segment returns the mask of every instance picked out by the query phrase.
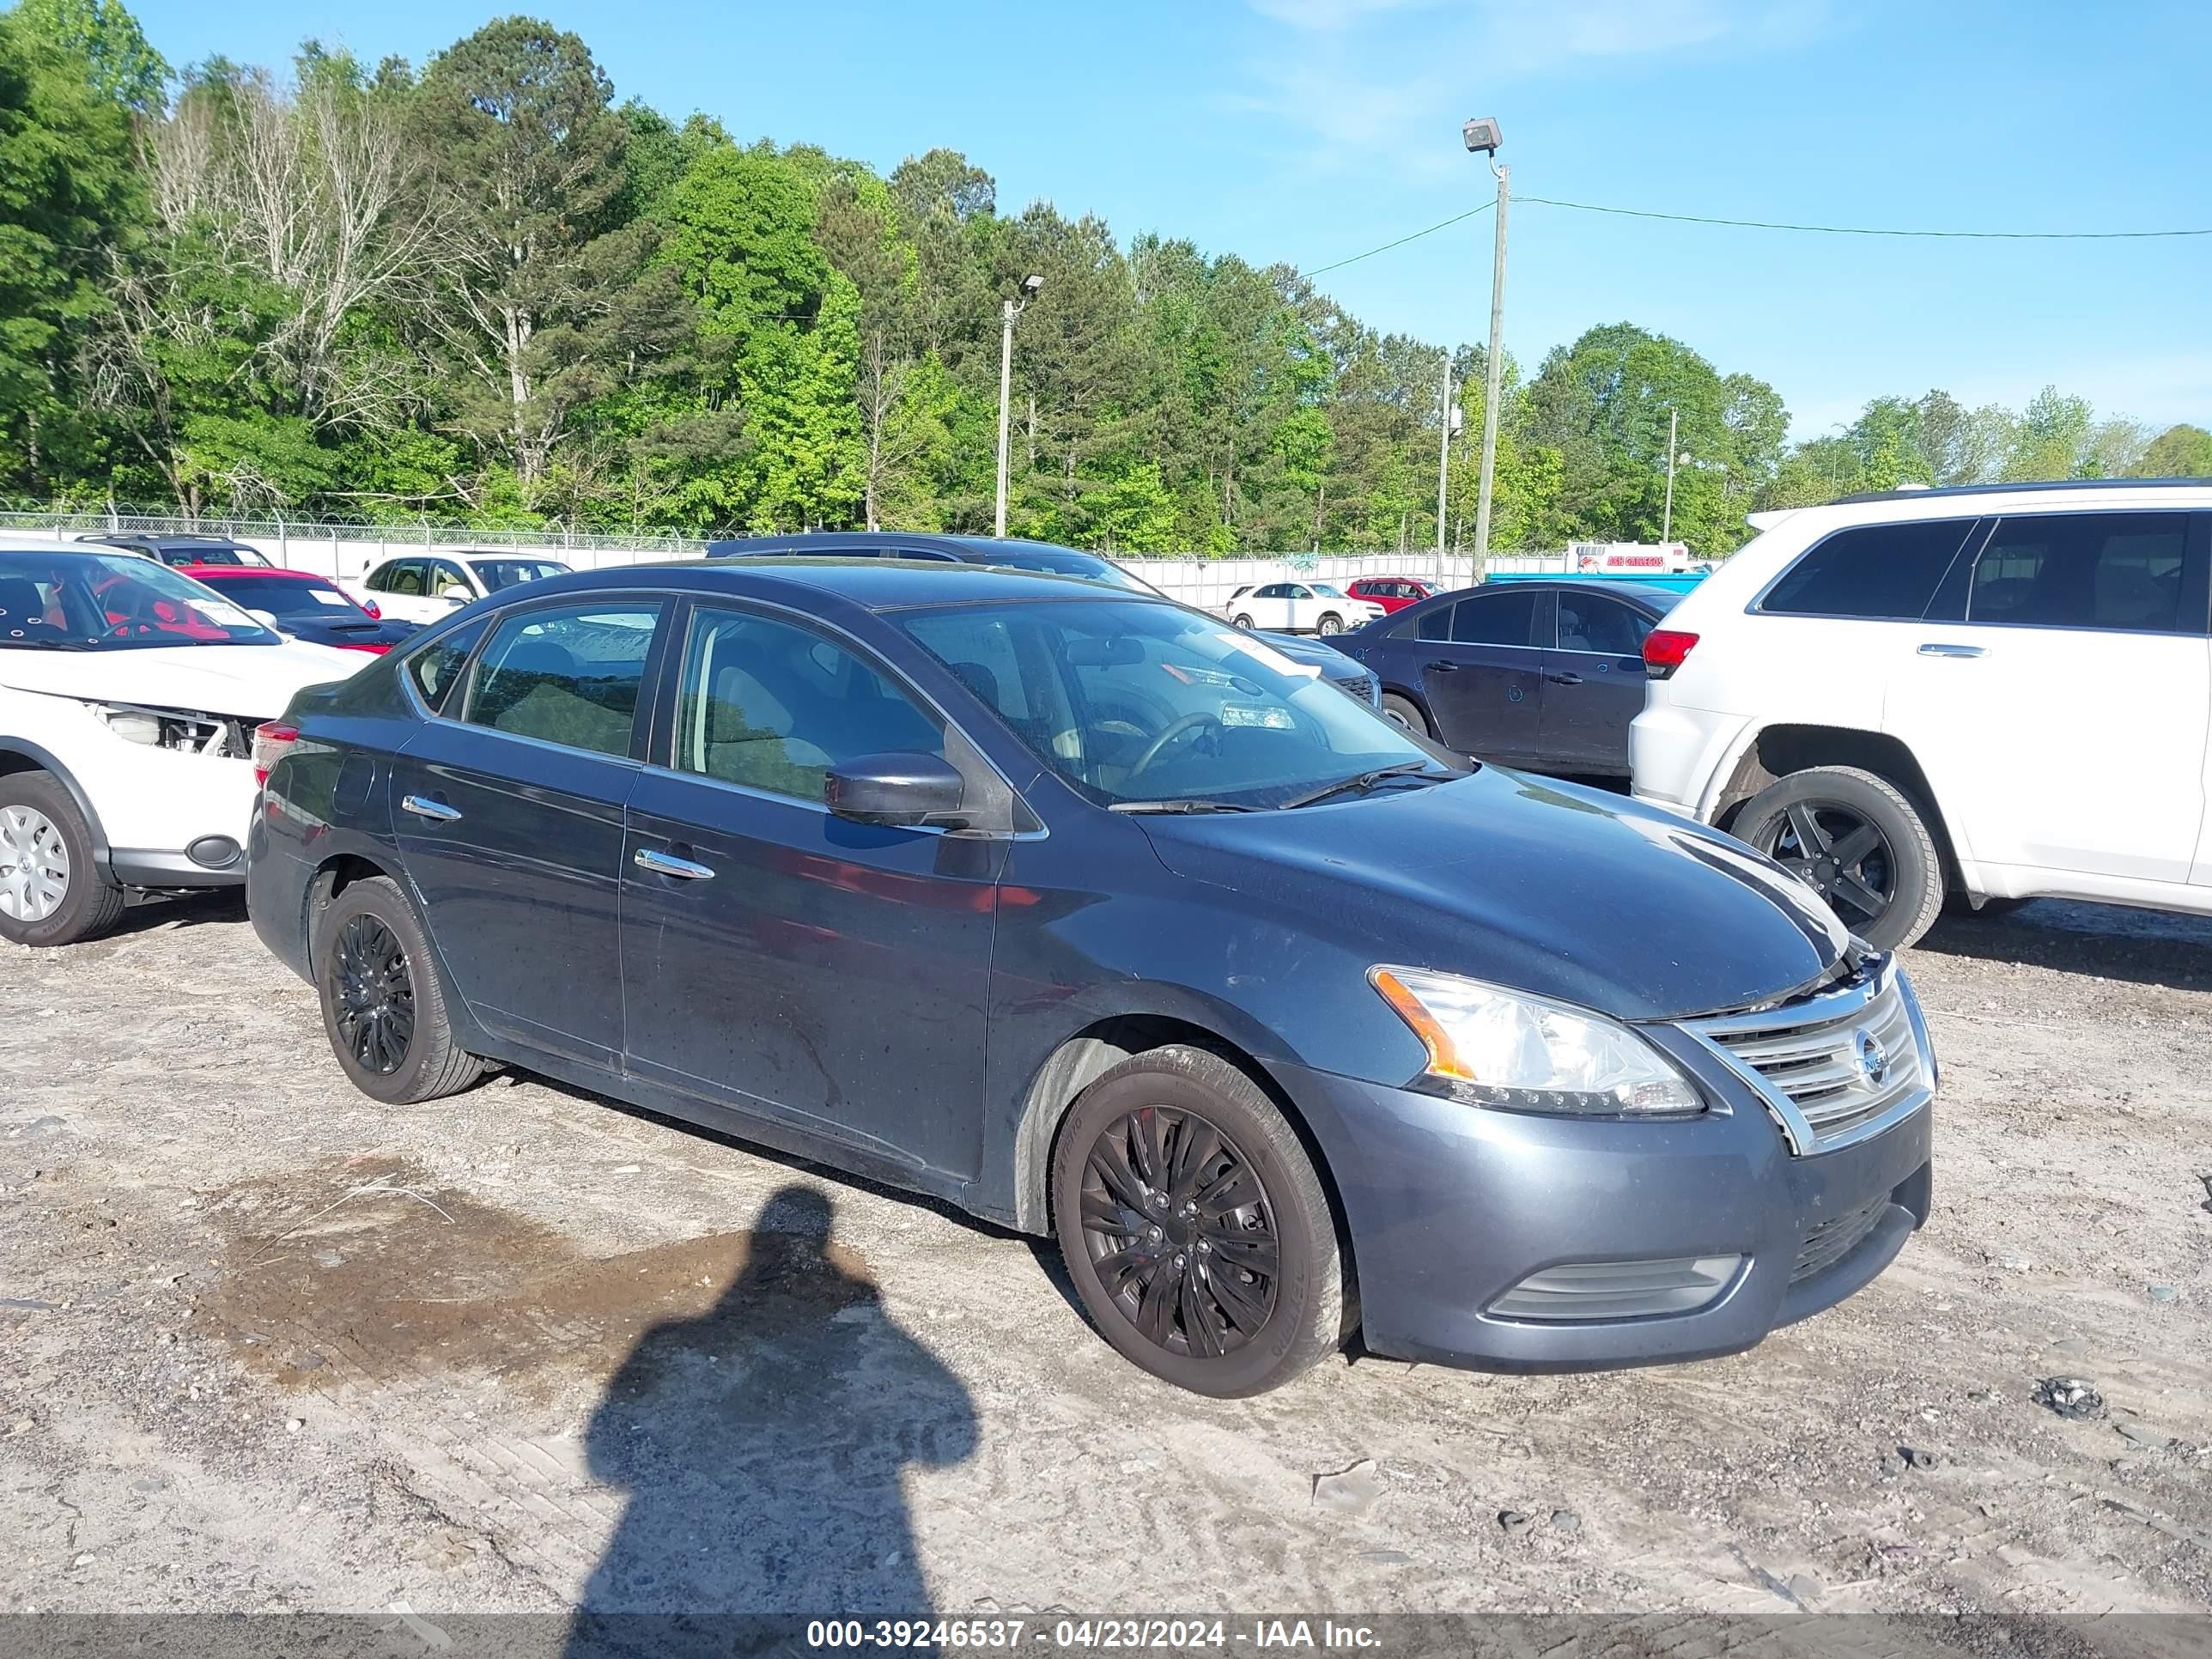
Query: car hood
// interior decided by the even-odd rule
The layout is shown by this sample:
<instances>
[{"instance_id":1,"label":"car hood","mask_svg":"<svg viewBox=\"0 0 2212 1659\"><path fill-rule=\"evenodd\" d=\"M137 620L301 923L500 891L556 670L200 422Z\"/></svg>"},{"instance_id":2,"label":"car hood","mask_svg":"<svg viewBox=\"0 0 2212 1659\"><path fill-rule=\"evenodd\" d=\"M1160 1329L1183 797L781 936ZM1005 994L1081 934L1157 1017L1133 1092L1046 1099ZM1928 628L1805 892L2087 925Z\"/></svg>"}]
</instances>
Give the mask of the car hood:
<instances>
[{"instance_id":1,"label":"car hood","mask_svg":"<svg viewBox=\"0 0 2212 1659\"><path fill-rule=\"evenodd\" d=\"M205 645L84 651L0 651L0 684L27 691L259 719L274 718L296 692L307 686L349 678L364 664L364 654L289 640L279 645Z\"/></svg>"},{"instance_id":2,"label":"car hood","mask_svg":"<svg viewBox=\"0 0 2212 1659\"><path fill-rule=\"evenodd\" d=\"M1387 787L1370 795L1279 812L1139 818L1164 863L1176 874L1250 895L1254 908L1283 906L1340 939L1355 933L1372 960L1449 971L1593 1008L1623 1019L1655 1019L1738 1008L1780 998L1825 975L1851 946L1847 933L1808 886L1742 844L1687 820L1595 791L1487 766L1463 781L1423 787Z\"/></svg>"},{"instance_id":3,"label":"car hood","mask_svg":"<svg viewBox=\"0 0 2212 1659\"><path fill-rule=\"evenodd\" d=\"M1279 654L1301 665L1318 669L1326 678L1365 680L1367 670L1339 650L1306 637L1263 630L1256 632L1254 637L1267 645Z\"/></svg>"}]
</instances>

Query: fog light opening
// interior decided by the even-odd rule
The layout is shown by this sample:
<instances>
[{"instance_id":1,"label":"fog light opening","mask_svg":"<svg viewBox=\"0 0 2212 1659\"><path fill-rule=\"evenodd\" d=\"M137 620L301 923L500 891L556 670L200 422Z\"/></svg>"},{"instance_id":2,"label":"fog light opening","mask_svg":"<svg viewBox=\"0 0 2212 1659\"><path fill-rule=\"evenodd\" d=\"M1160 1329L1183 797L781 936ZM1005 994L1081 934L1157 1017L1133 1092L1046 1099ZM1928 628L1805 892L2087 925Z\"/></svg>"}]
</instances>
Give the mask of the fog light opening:
<instances>
[{"instance_id":1,"label":"fog light opening","mask_svg":"<svg viewBox=\"0 0 2212 1659\"><path fill-rule=\"evenodd\" d=\"M1741 1254L1554 1266L1528 1276L1493 1302L1486 1311L1491 1317L1557 1323L1583 1322L1661 1316L1696 1311L1715 1302L1735 1279L1745 1259Z\"/></svg>"}]
</instances>

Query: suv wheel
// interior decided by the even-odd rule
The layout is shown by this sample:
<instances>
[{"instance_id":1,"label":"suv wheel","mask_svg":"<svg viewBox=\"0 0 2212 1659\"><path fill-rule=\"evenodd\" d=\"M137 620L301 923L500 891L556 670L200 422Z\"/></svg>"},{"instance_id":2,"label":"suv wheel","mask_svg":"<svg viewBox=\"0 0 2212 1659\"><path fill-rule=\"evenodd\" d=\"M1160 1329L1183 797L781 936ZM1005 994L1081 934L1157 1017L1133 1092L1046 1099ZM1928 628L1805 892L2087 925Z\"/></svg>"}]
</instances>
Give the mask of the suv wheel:
<instances>
[{"instance_id":1,"label":"suv wheel","mask_svg":"<svg viewBox=\"0 0 2212 1659\"><path fill-rule=\"evenodd\" d=\"M1316 633L1322 635L1329 635L1340 633L1343 630L1343 622L1341 617L1334 611L1321 615L1316 624Z\"/></svg>"},{"instance_id":2,"label":"suv wheel","mask_svg":"<svg viewBox=\"0 0 2212 1659\"><path fill-rule=\"evenodd\" d=\"M1418 706L1408 699L1393 692L1385 692L1382 699L1382 711L1387 718L1395 724L1422 738L1433 738L1428 722Z\"/></svg>"},{"instance_id":3,"label":"suv wheel","mask_svg":"<svg viewBox=\"0 0 2212 1659\"><path fill-rule=\"evenodd\" d=\"M1340 1346L1346 1333L1349 1304L1332 1212L1312 1164L1291 1126L1252 1080L1222 1058L1198 1048L1174 1045L1136 1055L1109 1071L1083 1092L1061 1128L1053 1170L1053 1208L1058 1245L1092 1324L1126 1358L1168 1382L1216 1398L1254 1395L1290 1381Z\"/></svg>"},{"instance_id":4,"label":"suv wheel","mask_svg":"<svg viewBox=\"0 0 2212 1659\"><path fill-rule=\"evenodd\" d=\"M1900 949L1917 941L1934 922L1943 902L1945 884L1941 854L1919 808L1903 793L1879 775L1854 767L1814 768L1785 777L1750 800L1735 823L1734 834L1790 869L1819 892L1850 930L1878 950Z\"/></svg>"},{"instance_id":5,"label":"suv wheel","mask_svg":"<svg viewBox=\"0 0 2212 1659\"><path fill-rule=\"evenodd\" d=\"M125 908L125 890L103 875L95 864L89 826L67 789L50 772L26 771L0 778L0 937L29 946L61 946L92 939L112 927Z\"/></svg>"},{"instance_id":6,"label":"suv wheel","mask_svg":"<svg viewBox=\"0 0 2212 1659\"><path fill-rule=\"evenodd\" d=\"M1249 631L1255 628L1254 619L1250 615L1240 613L1234 617L1232 625L1237 629Z\"/></svg>"},{"instance_id":7,"label":"suv wheel","mask_svg":"<svg viewBox=\"0 0 2212 1659\"><path fill-rule=\"evenodd\" d=\"M322 911L316 926L313 958L326 1035L343 1069L361 1091L388 1104L412 1104L453 1094L476 1079L483 1062L459 1048L432 963L428 940L417 916L396 882L380 876L354 882Z\"/></svg>"}]
</instances>

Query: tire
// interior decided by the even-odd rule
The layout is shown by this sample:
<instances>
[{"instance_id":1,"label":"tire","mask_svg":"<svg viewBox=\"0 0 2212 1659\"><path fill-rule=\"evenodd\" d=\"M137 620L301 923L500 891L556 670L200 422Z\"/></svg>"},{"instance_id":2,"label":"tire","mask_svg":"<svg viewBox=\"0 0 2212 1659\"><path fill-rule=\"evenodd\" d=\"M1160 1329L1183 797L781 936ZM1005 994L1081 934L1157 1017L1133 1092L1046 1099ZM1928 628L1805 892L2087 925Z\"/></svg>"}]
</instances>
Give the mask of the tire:
<instances>
[{"instance_id":1,"label":"tire","mask_svg":"<svg viewBox=\"0 0 2212 1659\"><path fill-rule=\"evenodd\" d=\"M361 878L345 888L317 918L312 959L327 1038L343 1072L362 1091L387 1104L417 1104L455 1093L474 1081L484 1070L483 1061L458 1048L423 926L398 885L387 877Z\"/></svg>"},{"instance_id":2,"label":"tire","mask_svg":"<svg viewBox=\"0 0 2212 1659\"><path fill-rule=\"evenodd\" d=\"M1386 717L1419 737L1433 739L1434 735L1425 717L1417 704L1395 692L1384 692L1382 700L1382 711Z\"/></svg>"},{"instance_id":3,"label":"tire","mask_svg":"<svg viewBox=\"0 0 2212 1659\"><path fill-rule=\"evenodd\" d=\"M1826 898L1850 930L1878 950L1909 947L1932 926L1944 902L1945 879L1941 853L1919 807L1886 778L1857 768L1823 766L1789 775L1750 800L1734 823L1735 836L1794 870ZM1866 832L1871 832L1875 844L1867 848Z\"/></svg>"},{"instance_id":4,"label":"tire","mask_svg":"<svg viewBox=\"0 0 2212 1659\"><path fill-rule=\"evenodd\" d=\"M1229 1062L1201 1049L1176 1044L1135 1055L1104 1073L1082 1093L1060 1127L1051 1183L1054 1232L1070 1276L1094 1328L1124 1357L1164 1382L1215 1398L1244 1397L1281 1387L1342 1344L1352 1310L1332 1212L1316 1171L1294 1130L1255 1083ZM1256 1196L1209 1218L1205 1201L1247 1193ZM1153 1160L1168 1184L1151 1187L1142 1171ZM1223 1272L1232 1253L1242 1266Z\"/></svg>"},{"instance_id":5,"label":"tire","mask_svg":"<svg viewBox=\"0 0 2212 1659\"><path fill-rule=\"evenodd\" d=\"M1344 625L1341 617L1333 611L1322 615L1316 620L1316 635L1326 636L1342 633Z\"/></svg>"},{"instance_id":6,"label":"tire","mask_svg":"<svg viewBox=\"0 0 2212 1659\"><path fill-rule=\"evenodd\" d=\"M1249 631L1255 628L1254 617L1248 614L1238 614L1232 618L1232 625L1239 629Z\"/></svg>"},{"instance_id":7,"label":"tire","mask_svg":"<svg viewBox=\"0 0 2212 1659\"><path fill-rule=\"evenodd\" d=\"M111 929L124 912L126 893L96 866L91 828L70 791L51 773L37 769L0 776L0 938L33 947L61 946L88 940Z\"/></svg>"}]
</instances>

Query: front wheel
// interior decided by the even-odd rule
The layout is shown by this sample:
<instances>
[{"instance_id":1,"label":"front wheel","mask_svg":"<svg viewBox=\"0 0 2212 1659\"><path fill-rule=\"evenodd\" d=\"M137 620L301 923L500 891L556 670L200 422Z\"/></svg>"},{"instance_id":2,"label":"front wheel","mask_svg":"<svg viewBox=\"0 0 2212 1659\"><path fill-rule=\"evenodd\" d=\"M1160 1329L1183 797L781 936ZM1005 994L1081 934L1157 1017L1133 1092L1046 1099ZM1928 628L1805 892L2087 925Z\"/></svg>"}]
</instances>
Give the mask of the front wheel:
<instances>
[{"instance_id":1,"label":"front wheel","mask_svg":"<svg viewBox=\"0 0 2212 1659\"><path fill-rule=\"evenodd\" d=\"M1913 944L1932 926L1943 902L1945 883L1941 854L1917 805L1888 781L1859 768L1823 767L1791 774L1747 803L1733 827L1736 836L1780 862L1814 889L1852 932L1878 950L1899 949Z\"/></svg>"},{"instance_id":2,"label":"front wheel","mask_svg":"<svg viewBox=\"0 0 2212 1659\"><path fill-rule=\"evenodd\" d=\"M1328 612L1320 617L1316 626L1317 634L1322 635L1332 635L1343 632L1343 620L1337 613Z\"/></svg>"},{"instance_id":3,"label":"front wheel","mask_svg":"<svg viewBox=\"0 0 2212 1659\"><path fill-rule=\"evenodd\" d=\"M1433 738L1428 721L1419 707L1407 698L1393 692L1385 692L1382 700L1382 713L1392 722L1418 736L1426 738Z\"/></svg>"},{"instance_id":4,"label":"front wheel","mask_svg":"<svg viewBox=\"0 0 2212 1659\"><path fill-rule=\"evenodd\" d=\"M1346 1334L1348 1296L1331 1209L1310 1158L1287 1121L1250 1078L1213 1053L1176 1044L1136 1055L1109 1071L1083 1092L1061 1127L1052 1173L1053 1218L1059 1247L1091 1322L1121 1354L1164 1381L1215 1398L1254 1395L1287 1382L1339 1346Z\"/></svg>"},{"instance_id":5,"label":"front wheel","mask_svg":"<svg viewBox=\"0 0 2212 1659\"><path fill-rule=\"evenodd\" d=\"M392 1104L414 1104L455 1093L479 1076L483 1064L458 1047L422 925L397 882L379 877L353 882L320 914L314 933L314 968L327 1038L342 1067L356 1087L378 1100Z\"/></svg>"},{"instance_id":6,"label":"front wheel","mask_svg":"<svg viewBox=\"0 0 2212 1659\"><path fill-rule=\"evenodd\" d=\"M95 864L90 828L71 794L52 774L30 770L0 778L0 938L34 947L65 945L90 939L110 929L123 913L126 898L123 888L106 878Z\"/></svg>"}]
</instances>

